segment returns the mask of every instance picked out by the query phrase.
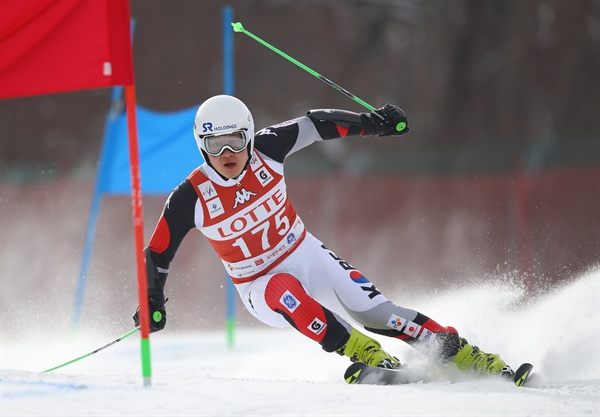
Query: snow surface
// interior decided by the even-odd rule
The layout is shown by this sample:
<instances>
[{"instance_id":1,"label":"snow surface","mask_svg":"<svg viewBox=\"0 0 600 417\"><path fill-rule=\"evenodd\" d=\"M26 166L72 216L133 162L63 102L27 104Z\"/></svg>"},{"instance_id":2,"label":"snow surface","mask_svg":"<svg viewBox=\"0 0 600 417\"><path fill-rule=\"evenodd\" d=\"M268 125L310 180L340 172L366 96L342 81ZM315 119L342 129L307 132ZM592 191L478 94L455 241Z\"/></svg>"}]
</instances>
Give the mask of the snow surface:
<instances>
[{"instance_id":1,"label":"snow surface","mask_svg":"<svg viewBox=\"0 0 600 417\"><path fill-rule=\"evenodd\" d=\"M234 347L228 349L224 331L176 333L165 330L151 336L152 370L151 387L144 387L141 372L139 335L134 335L94 355L50 373L39 372L92 351L131 329L123 329L113 336L90 334L83 328L75 335L62 339L51 333L8 338L4 333L1 340L1 416L12 416L302 416L598 416L600 408L600 350L599 289L600 269L595 269L562 287L554 289L542 297L522 303L523 290L499 277L489 277L484 284L472 284L450 292L410 298L412 306L445 324L452 324L471 342L490 352L497 352L514 367L525 361L534 363L536 372L529 387L519 388L503 380L468 377L450 370L434 370L420 354L398 341L379 337L385 347L418 372L429 372L429 382L398 386L348 386L341 377L349 363L346 358L323 352L319 346L290 329L242 328L237 329Z\"/></svg>"}]
</instances>

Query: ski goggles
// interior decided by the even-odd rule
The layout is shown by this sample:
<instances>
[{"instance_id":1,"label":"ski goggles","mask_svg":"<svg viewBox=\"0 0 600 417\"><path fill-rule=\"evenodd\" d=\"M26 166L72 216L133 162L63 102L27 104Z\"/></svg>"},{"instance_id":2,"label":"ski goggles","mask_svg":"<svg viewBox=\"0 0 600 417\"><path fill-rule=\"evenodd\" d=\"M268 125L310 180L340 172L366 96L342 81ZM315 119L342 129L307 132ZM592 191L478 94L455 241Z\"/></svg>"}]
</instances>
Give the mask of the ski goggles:
<instances>
[{"instance_id":1,"label":"ski goggles","mask_svg":"<svg viewBox=\"0 0 600 417\"><path fill-rule=\"evenodd\" d=\"M235 153L238 153L245 149L248 143L245 131L237 131L223 134L207 135L202 137L203 146L206 153L212 156L220 156L226 148Z\"/></svg>"}]
</instances>

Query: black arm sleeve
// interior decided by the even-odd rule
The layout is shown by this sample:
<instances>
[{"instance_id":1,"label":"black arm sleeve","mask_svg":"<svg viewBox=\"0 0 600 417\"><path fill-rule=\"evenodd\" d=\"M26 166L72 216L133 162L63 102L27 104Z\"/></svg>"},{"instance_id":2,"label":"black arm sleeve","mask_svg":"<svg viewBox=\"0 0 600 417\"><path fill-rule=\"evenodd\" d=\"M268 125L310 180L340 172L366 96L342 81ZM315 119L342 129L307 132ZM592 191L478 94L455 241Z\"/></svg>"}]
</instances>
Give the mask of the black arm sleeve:
<instances>
[{"instance_id":1,"label":"black arm sleeve","mask_svg":"<svg viewBox=\"0 0 600 417\"><path fill-rule=\"evenodd\" d=\"M265 155L274 160L283 163L287 156L317 141L323 140L338 139L343 137L363 135L367 136L375 134L364 113L354 113L349 111L328 109L310 110L307 115L260 130L255 136L255 148Z\"/></svg>"},{"instance_id":2,"label":"black arm sleeve","mask_svg":"<svg viewBox=\"0 0 600 417\"><path fill-rule=\"evenodd\" d=\"M198 197L191 183L186 178L171 194L166 202L161 216L150 240L148 247L144 249L148 284L148 290L164 290L170 264L184 238L191 229L195 227L194 216L196 202Z\"/></svg>"},{"instance_id":3,"label":"black arm sleeve","mask_svg":"<svg viewBox=\"0 0 600 417\"><path fill-rule=\"evenodd\" d=\"M255 137L255 148L269 157L279 162L283 163L284 159L288 155L295 145L297 141L299 132L299 127L297 123L284 124L273 126L260 130Z\"/></svg>"},{"instance_id":4,"label":"black arm sleeve","mask_svg":"<svg viewBox=\"0 0 600 417\"><path fill-rule=\"evenodd\" d=\"M325 140L338 138L348 136L369 136L375 134L369 123L365 120L365 113L356 113L344 110L326 109L319 109L315 110L310 110L307 115L314 124L321 137Z\"/></svg>"}]
</instances>

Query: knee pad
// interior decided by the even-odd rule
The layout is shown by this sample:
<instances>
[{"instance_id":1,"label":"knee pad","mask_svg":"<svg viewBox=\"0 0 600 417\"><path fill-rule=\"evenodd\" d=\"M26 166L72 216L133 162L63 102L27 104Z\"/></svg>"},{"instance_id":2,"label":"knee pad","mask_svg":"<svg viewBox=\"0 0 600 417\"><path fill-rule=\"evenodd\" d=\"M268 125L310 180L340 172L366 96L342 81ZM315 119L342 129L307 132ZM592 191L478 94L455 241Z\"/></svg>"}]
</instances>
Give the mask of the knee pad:
<instances>
[{"instance_id":1,"label":"knee pad","mask_svg":"<svg viewBox=\"0 0 600 417\"><path fill-rule=\"evenodd\" d=\"M265 289L265 300L270 308L274 311L279 313L294 327L304 334L308 330L311 334L306 335L318 341L322 341L323 333L327 325L327 320L323 307L313 299L309 295L301 284L296 278L289 274L283 273L273 275Z\"/></svg>"},{"instance_id":2,"label":"knee pad","mask_svg":"<svg viewBox=\"0 0 600 417\"><path fill-rule=\"evenodd\" d=\"M276 311L284 307L290 312L294 312L308 295L305 289L297 279L291 275L286 273L280 273L274 275L269 281L265 289L265 299L268 305L272 310Z\"/></svg>"},{"instance_id":3,"label":"knee pad","mask_svg":"<svg viewBox=\"0 0 600 417\"><path fill-rule=\"evenodd\" d=\"M336 315L324 307L310 296L300 282L290 274L284 273L274 274L265 288L265 300L270 308L284 317L298 331L321 344L324 350L330 352L340 348L350 336L346 324Z\"/></svg>"}]
</instances>

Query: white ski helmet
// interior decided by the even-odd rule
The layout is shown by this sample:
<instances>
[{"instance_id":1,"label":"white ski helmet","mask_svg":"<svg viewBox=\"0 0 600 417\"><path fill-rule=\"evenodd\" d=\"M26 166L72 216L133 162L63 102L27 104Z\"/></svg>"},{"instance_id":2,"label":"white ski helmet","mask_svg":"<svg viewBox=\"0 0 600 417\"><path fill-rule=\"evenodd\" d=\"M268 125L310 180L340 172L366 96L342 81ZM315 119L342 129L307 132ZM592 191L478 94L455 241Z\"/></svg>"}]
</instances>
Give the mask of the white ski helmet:
<instances>
[{"instance_id":1,"label":"white ski helmet","mask_svg":"<svg viewBox=\"0 0 600 417\"><path fill-rule=\"evenodd\" d=\"M208 138L213 137L238 133L245 139L242 149L234 149L230 146L225 146L235 152L239 152L248 147L250 156L254 148L254 123L251 113L243 102L235 97L227 95L218 95L210 98L201 104L196 114L194 122L194 135L197 145L203 156L208 161L207 154L214 154L207 149Z\"/></svg>"}]
</instances>

